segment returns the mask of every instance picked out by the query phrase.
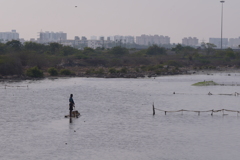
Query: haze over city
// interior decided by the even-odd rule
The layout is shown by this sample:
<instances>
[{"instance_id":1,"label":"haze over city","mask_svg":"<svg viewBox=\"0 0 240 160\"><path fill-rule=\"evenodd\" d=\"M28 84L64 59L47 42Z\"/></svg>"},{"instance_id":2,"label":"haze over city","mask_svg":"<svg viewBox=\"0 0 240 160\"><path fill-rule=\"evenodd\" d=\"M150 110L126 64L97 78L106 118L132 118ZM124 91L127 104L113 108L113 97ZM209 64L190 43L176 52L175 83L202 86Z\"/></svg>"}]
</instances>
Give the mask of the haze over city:
<instances>
[{"instance_id":1,"label":"haze over city","mask_svg":"<svg viewBox=\"0 0 240 160\"><path fill-rule=\"evenodd\" d=\"M219 0L171 0L133 0L129 1L125 0L72 0L68 1L64 0L23 0L19 1L13 0L0 0L0 5L1 25L0 32L10 31L15 28L20 34L20 38L29 39L38 37L38 32L43 31L50 31L57 32L62 31L67 33L70 40L77 36L85 36L89 38L94 35L99 36L126 35L138 36L142 34L151 35L157 34L171 37L171 43L181 43L182 38L191 36L196 37L201 41L203 40L208 41L209 37L213 37L220 38L221 28L221 9L222 5ZM240 25L240 16L239 12L240 0L232 0L224 2L223 38L238 38L240 35L239 31Z\"/></svg>"}]
</instances>

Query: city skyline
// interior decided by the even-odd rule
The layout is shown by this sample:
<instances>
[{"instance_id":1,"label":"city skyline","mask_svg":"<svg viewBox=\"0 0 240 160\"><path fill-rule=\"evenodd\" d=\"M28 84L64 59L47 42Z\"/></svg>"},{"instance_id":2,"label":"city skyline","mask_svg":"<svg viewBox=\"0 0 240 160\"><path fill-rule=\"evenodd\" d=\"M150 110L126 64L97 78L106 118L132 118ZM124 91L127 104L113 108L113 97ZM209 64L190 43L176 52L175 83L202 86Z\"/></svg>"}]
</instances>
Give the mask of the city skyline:
<instances>
[{"instance_id":1,"label":"city skyline","mask_svg":"<svg viewBox=\"0 0 240 160\"><path fill-rule=\"evenodd\" d=\"M127 36L117 35L105 37L106 36L91 36L90 39L83 36L80 38L79 36L75 36L74 39L70 39L67 37L67 33L62 32L57 32L47 31L43 32L39 32L39 38L35 39L36 38L31 38L30 41L40 43L45 43L56 42L60 43L64 45L74 46L76 47L80 44L84 44L88 43L90 47L91 45L94 49L102 45L104 46L105 42L107 43L111 43L111 48L114 42L115 46L118 42L119 45L124 44L135 44L145 46L150 46L154 44L157 45L172 45L177 44L177 43L171 43L171 37L167 36L159 35L147 35L143 34L140 36ZM214 44L217 48L221 48L222 44L224 48L230 47L233 48L239 48L240 41L240 37L236 38L220 38L210 37L208 42L205 41L205 43L209 43ZM23 38L19 37L19 33L14 30L10 31L12 32L0 32L0 43L5 43L8 41L15 40L19 40L23 43L29 40L24 40ZM182 38L182 43L178 43L179 44L181 44L185 46L189 46L198 47L202 45L198 38L196 37L186 37ZM109 44L108 47L109 49Z\"/></svg>"},{"instance_id":2,"label":"city skyline","mask_svg":"<svg viewBox=\"0 0 240 160\"><path fill-rule=\"evenodd\" d=\"M46 31L52 31L57 32L62 31L68 33L69 40L77 36L84 36L89 37L93 35L99 36L120 35L127 35L138 36L142 34L151 35L166 35L171 37L171 43L181 43L183 37L198 37L201 42L204 38L205 42L211 37L221 38L221 3L217 0L212 1L204 0L181 0L183 1L175 0L168 1L166 0L133 0L129 1L125 0L103 0L100 2L96 0L84 0L80 1L74 0L69 1L59 0L54 0L50 1L44 0L23 0L19 1L11 0L1 0L0 4L1 26L1 31L4 32L15 29L20 33L20 36L27 40L37 37L37 32ZM233 0L231 1L225 1L224 5L223 28L223 38L227 37L235 38L239 37L240 22L237 21L240 17L238 13L239 0Z\"/></svg>"}]
</instances>

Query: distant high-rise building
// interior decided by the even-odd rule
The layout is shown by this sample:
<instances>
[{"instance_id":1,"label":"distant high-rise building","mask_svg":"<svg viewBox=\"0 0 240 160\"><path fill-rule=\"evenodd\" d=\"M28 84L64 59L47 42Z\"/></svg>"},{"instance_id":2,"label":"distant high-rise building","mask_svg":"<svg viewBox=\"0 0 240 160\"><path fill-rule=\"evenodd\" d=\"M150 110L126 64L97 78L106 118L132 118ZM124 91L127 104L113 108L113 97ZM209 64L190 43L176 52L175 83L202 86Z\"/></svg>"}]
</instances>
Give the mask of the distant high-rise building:
<instances>
[{"instance_id":1,"label":"distant high-rise building","mask_svg":"<svg viewBox=\"0 0 240 160\"><path fill-rule=\"evenodd\" d=\"M125 36L115 35L114 37L114 41L117 42L123 43L126 44L126 43L131 44L135 43L135 38L132 36Z\"/></svg>"},{"instance_id":2,"label":"distant high-rise building","mask_svg":"<svg viewBox=\"0 0 240 160\"><path fill-rule=\"evenodd\" d=\"M103 47L105 47L105 41L104 36L100 36L99 39L102 46Z\"/></svg>"},{"instance_id":3,"label":"distant high-rise building","mask_svg":"<svg viewBox=\"0 0 240 160\"><path fill-rule=\"evenodd\" d=\"M83 41L87 41L87 38L84 36L82 36L81 39Z\"/></svg>"},{"instance_id":4,"label":"distant high-rise building","mask_svg":"<svg viewBox=\"0 0 240 160\"><path fill-rule=\"evenodd\" d=\"M51 32L45 31L47 32L40 32L40 33L39 37L40 35L39 42L42 43L56 42L60 43L67 40L67 33L59 32Z\"/></svg>"},{"instance_id":5,"label":"distant high-rise building","mask_svg":"<svg viewBox=\"0 0 240 160\"><path fill-rule=\"evenodd\" d=\"M238 38L230 38L229 41L228 46L232 48L239 48L240 42L240 37Z\"/></svg>"},{"instance_id":6,"label":"distant high-rise building","mask_svg":"<svg viewBox=\"0 0 240 160\"><path fill-rule=\"evenodd\" d=\"M74 40L80 40L80 37L79 36L75 36Z\"/></svg>"},{"instance_id":7,"label":"distant high-rise building","mask_svg":"<svg viewBox=\"0 0 240 160\"><path fill-rule=\"evenodd\" d=\"M132 44L136 43L135 42L135 38L132 36L125 36L125 43Z\"/></svg>"},{"instance_id":8,"label":"distant high-rise building","mask_svg":"<svg viewBox=\"0 0 240 160\"><path fill-rule=\"evenodd\" d=\"M115 35L114 37L114 41L119 41L120 42L121 40L121 43L124 39L124 37L119 35Z\"/></svg>"},{"instance_id":9,"label":"distant high-rise building","mask_svg":"<svg viewBox=\"0 0 240 160\"><path fill-rule=\"evenodd\" d=\"M91 38L89 39L93 40L97 40L97 36L91 36Z\"/></svg>"},{"instance_id":10,"label":"distant high-rise building","mask_svg":"<svg viewBox=\"0 0 240 160\"><path fill-rule=\"evenodd\" d=\"M188 46L197 46L199 44L199 40L195 37L191 38L193 37L186 38L186 37L182 39L182 44Z\"/></svg>"},{"instance_id":11,"label":"distant high-rise building","mask_svg":"<svg viewBox=\"0 0 240 160\"><path fill-rule=\"evenodd\" d=\"M99 39L99 40L104 41L104 36L100 36Z\"/></svg>"},{"instance_id":12,"label":"distant high-rise building","mask_svg":"<svg viewBox=\"0 0 240 160\"><path fill-rule=\"evenodd\" d=\"M111 37L107 37L107 41L111 41Z\"/></svg>"},{"instance_id":13,"label":"distant high-rise building","mask_svg":"<svg viewBox=\"0 0 240 160\"><path fill-rule=\"evenodd\" d=\"M99 40L88 40L88 47L95 49L99 47L101 47L99 48L103 47L103 45L101 41Z\"/></svg>"},{"instance_id":14,"label":"distant high-rise building","mask_svg":"<svg viewBox=\"0 0 240 160\"><path fill-rule=\"evenodd\" d=\"M88 46L88 41L86 37L84 36L82 36L81 39L81 43L82 43L84 47Z\"/></svg>"},{"instance_id":15,"label":"distant high-rise building","mask_svg":"<svg viewBox=\"0 0 240 160\"><path fill-rule=\"evenodd\" d=\"M211 43L217 46L217 48L221 48L221 38L209 38L209 43ZM228 38L222 38L222 44L223 48L227 48L228 46Z\"/></svg>"},{"instance_id":16,"label":"distant high-rise building","mask_svg":"<svg viewBox=\"0 0 240 160\"><path fill-rule=\"evenodd\" d=\"M13 40L19 40L19 33L16 32L16 30L12 30L11 32L0 32L0 41L5 42Z\"/></svg>"},{"instance_id":17,"label":"distant high-rise building","mask_svg":"<svg viewBox=\"0 0 240 160\"><path fill-rule=\"evenodd\" d=\"M166 44L170 44L170 37L166 36L158 35L151 36L153 35L140 35L142 36L137 36L136 39L136 44L143 45L147 45L147 46L156 44L157 45Z\"/></svg>"}]
</instances>

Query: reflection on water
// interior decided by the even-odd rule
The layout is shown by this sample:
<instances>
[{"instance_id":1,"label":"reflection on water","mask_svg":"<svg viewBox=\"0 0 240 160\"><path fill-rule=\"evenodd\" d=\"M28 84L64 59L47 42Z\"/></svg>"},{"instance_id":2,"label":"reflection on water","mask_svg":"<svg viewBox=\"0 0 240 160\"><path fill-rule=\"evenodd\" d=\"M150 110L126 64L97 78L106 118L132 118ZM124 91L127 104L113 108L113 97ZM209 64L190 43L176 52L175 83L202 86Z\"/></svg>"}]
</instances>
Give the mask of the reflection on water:
<instances>
[{"instance_id":1,"label":"reflection on water","mask_svg":"<svg viewBox=\"0 0 240 160\"><path fill-rule=\"evenodd\" d=\"M40 159L44 160L49 159L55 160L64 159L115 160L134 159L141 160L151 159L174 160L184 159L189 160L198 160L213 159L224 160L228 159L235 160L239 159L238 149L240 146L240 136L239 132L240 118L236 113L226 113L229 115L224 116L220 113L216 113L212 116L208 113L202 113L199 117L197 113L187 112L181 113L169 113L165 116L163 112L156 111L156 116L152 116L152 104L154 103L156 108L167 110L178 110L182 109L193 110L212 110L225 109L240 110L240 96L226 96L218 94L225 93L229 94L237 92L240 93L240 86L206 86L202 87L190 86L194 83L205 80L212 80L218 82L235 83L239 82L240 78L239 74L234 73L232 77L227 74L217 75L174 76L160 77L153 79L107 79L85 78L76 78L33 81L24 81L8 83L1 83L0 90L1 98L0 127L1 125L0 136L0 159L7 159L11 160L20 159L24 160L29 159ZM80 118L72 118L72 123L69 123L69 119L64 118L64 115L68 114L68 98L71 93L73 94L76 107L81 113ZM29 86L28 88L24 87L8 87L5 89L4 85L15 86ZM214 93L211 96L207 95L208 92Z\"/></svg>"}]
</instances>

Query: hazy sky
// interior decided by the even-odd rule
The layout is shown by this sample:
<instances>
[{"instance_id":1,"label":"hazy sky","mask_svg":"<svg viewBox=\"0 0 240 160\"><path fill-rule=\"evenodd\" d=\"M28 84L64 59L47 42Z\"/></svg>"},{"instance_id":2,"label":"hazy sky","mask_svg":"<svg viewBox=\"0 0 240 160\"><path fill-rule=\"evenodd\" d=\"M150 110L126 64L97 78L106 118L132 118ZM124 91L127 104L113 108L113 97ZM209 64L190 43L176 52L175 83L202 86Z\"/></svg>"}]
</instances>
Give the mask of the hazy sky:
<instances>
[{"instance_id":1,"label":"hazy sky","mask_svg":"<svg viewBox=\"0 0 240 160\"><path fill-rule=\"evenodd\" d=\"M68 39L72 39L76 36L85 36L89 39L91 35L99 36L128 35L137 36L144 34L152 35L157 34L171 37L171 43L176 43L181 42L182 38L191 36L196 37L201 41L205 39L206 43L210 37L220 37L221 33L221 4L219 0L0 0L0 32L10 31L15 28L20 34L20 38L28 39L33 38L37 38L39 31L53 31L55 32L62 31L67 33ZM224 18L223 37L230 38L238 38L240 35L240 0L226 0L224 4Z\"/></svg>"}]
</instances>

